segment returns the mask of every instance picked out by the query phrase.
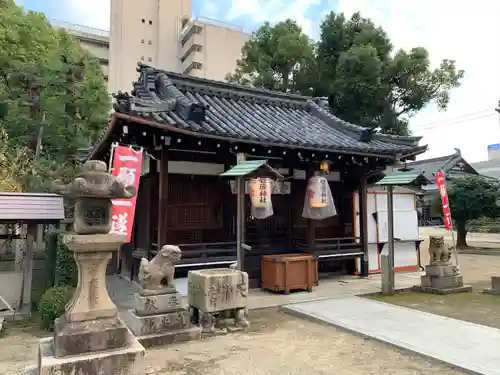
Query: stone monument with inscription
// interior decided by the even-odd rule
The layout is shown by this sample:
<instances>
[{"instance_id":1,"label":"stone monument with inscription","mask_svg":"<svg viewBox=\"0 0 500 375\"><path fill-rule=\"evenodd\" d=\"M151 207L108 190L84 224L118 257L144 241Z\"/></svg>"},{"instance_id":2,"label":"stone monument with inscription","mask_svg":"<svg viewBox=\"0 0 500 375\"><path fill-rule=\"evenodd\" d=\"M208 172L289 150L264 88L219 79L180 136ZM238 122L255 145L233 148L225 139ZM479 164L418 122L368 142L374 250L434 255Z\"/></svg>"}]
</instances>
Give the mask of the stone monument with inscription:
<instances>
[{"instance_id":1,"label":"stone monument with inscription","mask_svg":"<svg viewBox=\"0 0 500 375\"><path fill-rule=\"evenodd\" d=\"M151 261L144 258L141 260L138 277L141 288L140 293L135 293L135 309L130 312L130 318L127 322L132 331L145 347L150 347L197 339L201 338L201 328L191 325L191 312L182 302L182 296L177 291L173 284L175 265L180 259L182 255L179 247L165 244Z\"/></svg>"},{"instance_id":2,"label":"stone monument with inscription","mask_svg":"<svg viewBox=\"0 0 500 375\"><path fill-rule=\"evenodd\" d=\"M423 292L442 294L447 294L461 292L469 292L473 290L470 286L464 285L463 281L463 277L459 272L458 266L451 265L451 254L452 248L445 246L443 236L429 236L429 264L425 268L425 275L421 277L421 285L419 289Z\"/></svg>"},{"instance_id":3,"label":"stone monument with inscription","mask_svg":"<svg viewBox=\"0 0 500 375\"><path fill-rule=\"evenodd\" d=\"M125 235L108 234L112 224L112 204L111 199L130 198L136 194L135 189L129 188L108 173L106 163L99 161L86 161L81 172L71 183L65 185L60 181L54 181L53 188L55 192L75 200L74 232L64 236L63 241L73 253L78 269L78 283L73 298L66 306L66 313L55 321L53 337L42 340L39 347L38 366L28 369L28 374L49 375L101 374L138 375L144 373L144 364L142 360L145 350L119 317L117 308L108 295L105 276L106 266L112 255L125 240Z\"/></svg>"},{"instance_id":4,"label":"stone monument with inscription","mask_svg":"<svg viewBox=\"0 0 500 375\"><path fill-rule=\"evenodd\" d=\"M249 287L247 273L233 268L219 268L193 271L189 271L188 276L188 303L193 309L194 315L194 319L202 328L204 333L214 333L216 328L224 330L239 328L246 328L250 325L247 319L247 299Z\"/></svg>"}]
</instances>

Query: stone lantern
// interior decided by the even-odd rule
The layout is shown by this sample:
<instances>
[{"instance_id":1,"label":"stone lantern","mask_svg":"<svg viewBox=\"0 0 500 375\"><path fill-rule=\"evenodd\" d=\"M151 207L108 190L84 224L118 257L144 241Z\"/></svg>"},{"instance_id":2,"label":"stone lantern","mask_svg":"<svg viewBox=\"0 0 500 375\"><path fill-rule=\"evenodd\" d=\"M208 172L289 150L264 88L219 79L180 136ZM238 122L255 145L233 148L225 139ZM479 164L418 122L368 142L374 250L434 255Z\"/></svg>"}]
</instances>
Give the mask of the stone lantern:
<instances>
[{"instance_id":1,"label":"stone lantern","mask_svg":"<svg viewBox=\"0 0 500 375\"><path fill-rule=\"evenodd\" d=\"M125 240L125 235L109 234L112 224L112 199L131 198L136 194L135 189L128 187L107 172L106 163L99 161L87 161L75 179L67 185L58 180L53 182L53 191L75 201L74 232L64 236L62 240L73 253L78 269L78 284L72 299L66 306L66 313L55 321L53 337L42 340L39 350L39 374L75 374L80 372L88 374L140 374L143 370L142 361L135 362L137 358L144 355L144 348L118 316L117 308L109 296L106 285L106 267L113 254Z\"/></svg>"}]
</instances>

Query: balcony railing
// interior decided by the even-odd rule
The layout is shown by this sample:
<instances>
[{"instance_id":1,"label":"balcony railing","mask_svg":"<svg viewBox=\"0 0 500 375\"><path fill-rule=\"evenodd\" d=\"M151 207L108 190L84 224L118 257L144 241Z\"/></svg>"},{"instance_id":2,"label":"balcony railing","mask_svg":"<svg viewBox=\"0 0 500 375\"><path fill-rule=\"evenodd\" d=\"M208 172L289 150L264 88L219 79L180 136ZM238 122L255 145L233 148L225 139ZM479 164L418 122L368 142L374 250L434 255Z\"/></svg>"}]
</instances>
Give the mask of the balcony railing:
<instances>
[{"instance_id":1,"label":"balcony railing","mask_svg":"<svg viewBox=\"0 0 500 375\"><path fill-rule=\"evenodd\" d=\"M194 68L195 69L200 69L203 64L204 60L204 55L200 52L191 52L187 57L182 63L182 71L184 74L187 73Z\"/></svg>"},{"instance_id":2,"label":"balcony railing","mask_svg":"<svg viewBox=\"0 0 500 375\"><path fill-rule=\"evenodd\" d=\"M180 34L180 40L182 40L189 30L196 24L208 24L217 26L243 32L243 27L241 26L210 18L204 17L198 17L191 20L185 25Z\"/></svg>"},{"instance_id":3,"label":"balcony railing","mask_svg":"<svg viewBox=\"0 0 500 375\"><path fill-rule=\"evenodd\" d=\"M203 45L203 37L199 34L194 34L188 39L186 41L184 45L181 45L180 55L181 59L184 59L188 53L192 53L196 48L196 46L202 47Z\"/></svg>"},{"instance_id":4,"label":"balcony railing","mask_svg":"<svg viewBox=\"0 0 500 375\"><path fill-rule=\"evenodd\" d=\"M105 38L109 38L111 33L107 30L95 28L87 26L70 23L53 19L51 19L50 22L53 26L66 29L72 31L87 34L89 34Z\"/></svg>"}]
</instances>

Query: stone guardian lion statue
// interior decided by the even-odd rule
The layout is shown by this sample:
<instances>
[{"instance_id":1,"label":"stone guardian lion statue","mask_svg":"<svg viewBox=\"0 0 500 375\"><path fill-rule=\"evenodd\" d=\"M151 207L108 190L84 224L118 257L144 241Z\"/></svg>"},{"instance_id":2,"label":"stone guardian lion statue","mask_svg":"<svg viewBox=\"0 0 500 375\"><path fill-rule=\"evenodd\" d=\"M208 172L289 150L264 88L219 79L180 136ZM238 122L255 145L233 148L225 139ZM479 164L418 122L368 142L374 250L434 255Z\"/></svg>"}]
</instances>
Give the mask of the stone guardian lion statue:
<instances>
[{"instance_id":1,"label":"stone guardian lion statue","mask_svg":"<svg viewBox=\"0 0 500 375\"><path fill-rule=\"evenodd\" d=\"M139 282L143 292L150 294L157 294L167 292L176 291L173 282L175 270L174 266L178 263L182 255L181 249L177 246L171 245L164 245L150 262L146 258L142 258L140 265L138 274Z\"/></svg>"},{"instance_id":2,"label":"stone guardian lion statue","mask_svg":"<svg viewBox=\"0 0 500 375\"><path fill-rule=\"evenodd\" d=\"M440 236L429 236L429 253L430 259L429 264L446 265L450 264L451 256L451 252L452 248L447 248L444 243L444 237Z\"/></svg>"}]
</instances>

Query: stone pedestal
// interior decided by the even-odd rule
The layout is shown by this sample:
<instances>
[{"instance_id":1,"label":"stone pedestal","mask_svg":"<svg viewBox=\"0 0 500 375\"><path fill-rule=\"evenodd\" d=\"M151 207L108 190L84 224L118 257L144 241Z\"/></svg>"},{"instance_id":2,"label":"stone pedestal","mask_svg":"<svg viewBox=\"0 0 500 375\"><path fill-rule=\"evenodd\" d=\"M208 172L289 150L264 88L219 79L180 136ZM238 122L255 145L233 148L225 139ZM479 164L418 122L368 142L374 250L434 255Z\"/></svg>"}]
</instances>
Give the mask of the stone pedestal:
<instances>
[{"instance_id":1,"label":"stone pedestal","mask_svg":"<svg viewBox=\"0 0 500 375\"><path fill-rule=\"evenodd\" d=\"M470 286L464 285L463 278L460 274L457 266L446 264L432 264L425 267L426 274L421 277L421 283L420 290L424 292L442 294L446 294L462 292L469 292L473 290Z\"/></svg>"},{"instance_id":2,"label":"stone pedestal","mask_svg":"<svg viewBox=\"0 0 500 375\"><path fill-rule=\"evenodd\" d=\"M150 294L144 290L135 295L135 309L131 311L127 322L132 332L136 335L143 346L148 347L170 344L178 342L187 341L201 338L201 329L198 327L193 327L191 321L191 314L188 308L182 305L182 296L174 290L170 293L162 294Z\"/></svg>"},{"instance_id":3,"label":"stone pedestal","mask_svg":"<svg viewBox=\"0 0 500 375\"><path fill-rule=\"evenodd\" d=\"M484 288L483 293L495 295L500 295L500 276L492 276L491 279L491 283L492 285L491 289L485 289Z\"/></svg>"},{"instance_id":4,"label":"stone pedestal","mask_svg":"<svg viewBox=\"0 0 500 375\"><path fill-rule=\"evenodd\" d=\"M78 284L73 298L66 307L66 313L55 321L53 338L49 338L42 341L39 347L38 374L43 375L105 374L136 375L142 374L144 370L144 364L141 360L145 353L145 349L134 336L117 315L117 308L109 296L106 287L105 272L108 261L124 240L123 236L106 234L86 235L75 235L66 235L64 242L73 253L79 272Z\"/></svg>"},{"instance_id":5,"label":"stone pedestal","mask_svg":"<svg viewBox=\"0 0 500 375\"><path fill-rule=\"evenodd\" d=\"M246 328L249 324L246 317L246 311L248 291L249 287L248 280L248 273L237 270L226 268L192 271L188 272L188 303L194 310L195 319L202 327L204 333L214 333L216 324L221 328L226 329L233 325L237 327Z\"/></svg>"}]
</instances>

